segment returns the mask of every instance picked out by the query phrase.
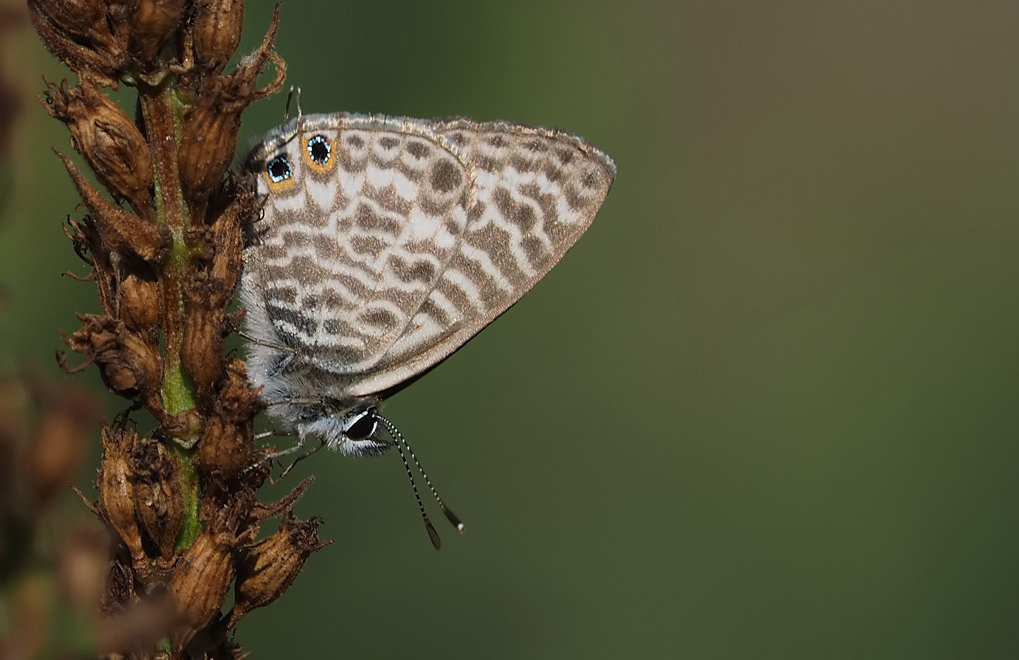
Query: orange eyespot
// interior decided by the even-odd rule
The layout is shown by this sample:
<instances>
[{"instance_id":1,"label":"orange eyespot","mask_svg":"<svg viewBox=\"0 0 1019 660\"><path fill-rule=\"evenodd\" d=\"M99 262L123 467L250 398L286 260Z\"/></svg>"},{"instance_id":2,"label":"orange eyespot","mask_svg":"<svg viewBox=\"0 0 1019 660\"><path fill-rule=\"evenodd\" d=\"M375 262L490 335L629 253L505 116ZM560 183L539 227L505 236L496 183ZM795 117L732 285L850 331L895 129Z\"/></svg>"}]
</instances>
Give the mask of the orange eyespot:
<instances>
[{"instance_id":1,"label":"orange eyespot","mask_svg":"<svg viewBox=\"0 0 1019 660\"><path fill-rule=\"evenodd\" d=\"M332 145L328 139L321 134L310 137L305 144L304 155L305 161L313 171L326 172L332 169L334 162L332 154Z\"/></svg>"}]
</instances>

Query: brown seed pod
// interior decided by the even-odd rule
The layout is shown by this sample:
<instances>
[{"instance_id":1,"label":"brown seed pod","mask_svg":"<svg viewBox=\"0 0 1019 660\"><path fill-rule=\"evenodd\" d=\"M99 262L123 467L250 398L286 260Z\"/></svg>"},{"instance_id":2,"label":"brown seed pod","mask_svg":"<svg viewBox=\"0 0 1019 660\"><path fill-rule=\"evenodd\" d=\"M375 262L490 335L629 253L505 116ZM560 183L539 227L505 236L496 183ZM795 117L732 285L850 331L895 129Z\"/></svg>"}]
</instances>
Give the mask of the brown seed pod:
<instances>
[{"instance_id":1,"label":"brown seed pod","mask_svg":"<svg viewBox=\"0 0 1019 660\"><path fill-rule=\"evenodd\" d=\"M134 123L115 102L101 92L98 86L84 78L77 87L68 88L66 81L60 85L48 83L44 106L53 117L67 124L71 133L73 146L85 159L101 183L118 199L126 199L139 214L150 220L153 216L151 190L153 183L153 169L151 155L146 141Z\"/></svg>"},{"instance_id":2,"label":"brown seed pod","mask_svg":"<svg viewBox=\"0 0 1019 660\"><path fill-rule=\"evenodd\" d=\"M169 248L171 240L169 231L163 226L147 222L115 205L90 184L70 159L58 152L57 154L64 163L84 203L91 213L103 247L108 251L118 252L124 255L137 257L147 262L158 263L164 258Z\"/></svg>"},{"instance_id":3,"label":"brown seed pod","mask_svg":"<svg viewBox=\"0 0 1019 660\"><path fill-rule=\"evenodd\" d=\"M147 559L143 548L141 534L138 524L132 478L134 467L132 454L137 435L134 430L106 427L102 428L103 460L97 483L99 507L105 520L119 535L131 554L136 570L147 564Z\"/></svg>"},{"instance_id":4,"label":"brown seed pod","mask_svg":"<svg viewBox=\"0 0 1019 660\"><path fill-rule=\"evenodd\" d=\"M123 2L102 2L98 0L29 0L28 5L33 24L42 41L50 51L83 79L87 79L106 86L117 88L121 74L129 67L128 47L129 31Z\"/></svg>"},{"instance_id":5,"label":"brown seed pod","mask_svg":"<svg viewBox=\"0 0 1019 660\"><path fill-rule=\"evenodd\" d=\"M246 497L237 497L228 500L214 510L205 528L186 551L178 557L167 590L175 615L176 622L172 638L175 647L183 648L197 633L205 628L220 614L228 587L235 575L236 557L243 548L249 546L257 533L257 527L248 523L250 503Z\"/></svg>"},{"instance_id":6,"label":"brown seed pod","mask_svg":"<svg viewBox=\"0 0 1019 660\"><path fill-rule=\"evenodd\" d=\"M211 75L220 75L238 46L241 36L244 12L243 0L198 0L194 3L192 32L196 65Z\"/></svg>"},{"instance_id":7,"label":"brown seed pod","mask_svg":"<svg viewBox=\"0 0 1019 660\"><path fill-rule=\"evenodd\" d=\"M151 67L155 64L164 44L173 34L182 19L185 5L184 0L138 0L131 16L131 24L134 41L143 61Z\"/></svg>"},{"instance_id":8,"label":"brown seed pod","mask_svg":"<svg viewBox=\"0 0 1019 660\"><path fill-rule=\"evenodd\" d=\"M285 74L285 65L272 49L278 25L278 9L263 43L255 52L241 60L236 71L225 77L211 77L203 88L198 102L187 117L185 135L180 151L181 179L192 194L200 198L206 198L221 184L224 174L233 160L240 123L240 114L251 103L276 92L281 88ZM276 68L276 78L265 88L257 88L257 77L271 59Z\"/></svg>"},{"instance_id":9,"label":"brown seed pod","mask_svg":"<svg viewBox=\"0 0 1019 660\"><path fill-rule=\"evenodd\" d=\"M221 477L235 476L241 473L253 464L253 448L251 440L251 422L247 420L240 422L230 422L217 415L213 415L207 418L205 428L198 445L195 461L205 474L217 474Z\"/></svg>"},{"instance_id":10,"label":"brown seed pod","mask_svg":"<svg viewBox=\"0 0 1019 660\"><path fill-rule=\"evenodd\" d=\"M301 570L310 554L330 544L319 540L317 532L322 520L317 518L301 521L288 514L283 519L277 532L257 544L239 565L235 593L235 604L226 625L231 628L247 613L256 608L269 604L281 596L287 590Z\"/></svg>"},{"instance_id":11,"label":"brown seed pod","mask_svg":"<svg viewBox=\"0 0 1019 660\"><path fill-rule=\"evenodd\" d=\"M137 440L132 454L135 466L134 483L135 508L141 527L155 544L164 560L172 556L185 511L183 494L181 488L179 467L162 442L150 438Z\"/></svg>"},{"instance_id":12,"label":"brown seed pod","mask_svg":"<svg viewBox=\"0 0 1019 660\"><path fill-rule=\"evenodd\" d=\"M159 282L152 277L133 272L129 272L119 280L119 306L120 318L128 329L153 341L159 338L151 336L153 332L158 332L158 328L161 318L161 307L159 293Z\"/></svg>"},{"instance_id":13,"label":"brown seed pod","mask_svg":"<svg viewBox=\"0 0 1019 660\"><path fill-rule=\"evenodd\" d=\"M183 365L194 383L200 400L208 400L216 382L220 377L225 359L223 354L226 307L232 296L232 288L209 276L208 272L195 273L184 293L184 303L187 312L181 354Z\"/></svg>"}]
</instances>

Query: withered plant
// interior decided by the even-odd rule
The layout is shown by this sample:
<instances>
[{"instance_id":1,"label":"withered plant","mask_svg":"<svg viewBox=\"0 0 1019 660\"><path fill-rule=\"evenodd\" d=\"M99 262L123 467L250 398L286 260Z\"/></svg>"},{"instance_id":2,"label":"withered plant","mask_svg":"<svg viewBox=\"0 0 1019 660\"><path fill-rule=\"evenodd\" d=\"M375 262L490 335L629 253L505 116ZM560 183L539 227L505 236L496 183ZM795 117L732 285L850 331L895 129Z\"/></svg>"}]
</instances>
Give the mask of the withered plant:
<instances>
[{"instance_id":1,"label":"withered plant","mask_svg":"<svg viewBox=\"0 0 1019 660\"><path fill-rule=\"evenodd\" d=\"M48 82L43 104L52 116L68 125L72 144L106 194L69 157L58 153L82 199L83 216L67 220L66 232L99 291L102 313L78 313L82 328L64 339L71 350L85 356L77 361L57 356L68 372L96 365L106 386L129 401L131 409L145 408L158 422L158 432L142 437L125 413L100 430L103 453L93 510L110 531L109 559L101 593L94 605L98 653L106 657L229 658L239 653L230 631L245 613L274 601L293 581L310 553L325 545L317 539L318 520L297 521L289 510L306 483L275 505L261 505L254 492L268 476L268 466L257 467L251 420L260 408L239 359L225 355L224 338L236 329L241 318L228 310L242 265L242 230L259 212L248 181L230 175L242 111L251 103L281 89L286 67L272 49L279 19L277 12L261 45L225 74L240 38L244 3L236 0L28 0L32 23L48 49L77 75L77 84ZM134 120L103 91L122 84L138 92ZM277 532L258 542L259 527L269 516L283 516ZM234 584L234 607L224 613L224 600ZM261 88L258 78L268 66L271 80Z\"/></svg>"}]
</instances>

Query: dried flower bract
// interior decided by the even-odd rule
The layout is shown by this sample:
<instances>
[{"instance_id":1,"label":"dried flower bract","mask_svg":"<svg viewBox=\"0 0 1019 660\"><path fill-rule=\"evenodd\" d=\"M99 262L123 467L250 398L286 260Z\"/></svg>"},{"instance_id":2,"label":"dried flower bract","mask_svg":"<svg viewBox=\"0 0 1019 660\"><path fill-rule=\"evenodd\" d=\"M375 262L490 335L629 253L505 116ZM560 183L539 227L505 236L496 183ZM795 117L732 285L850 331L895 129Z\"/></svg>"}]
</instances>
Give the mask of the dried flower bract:
<instances>
[{"instance_id":1,"label":"dried flower bract","mask_svg":"<svg viewBox=\"0 0 1019 660\"><path fill-rule=\"evenodd\" d=\"M240 360L227 357L223 339L237 328L239 316L229 310L242 265L243 234L259 210L250 182L230 174L243 109L281 88L286 68L273 49L278 23L278 7L260 46L230 71L225 70L240 39L244 9L241 0L28 0L31 19L46 47L77 74L78 84L48 83L43 101L49 113L69 127L71 143L95 176L90 179L70 157L58 153L82 199L85 215L68 220L65 230L99 290L102 313L78 313L81 328L64 338L69 348L85 357L73 368L61 352L59 362L70 372L95 364L107 387L152 414L159 424L157 432L140 436L126 415L102 429L103 457L97 480L98 502L89 505L110 532L111 544L85 543L66 558L65 565L102 566L106 577L67 584L79 603L96 603L97 652L113 658L233 658L241 651L226 635L243 613L277 599L293 581L310 554L325 545L317 539L318 520L297 521L288 510L307 483L276 505L262 505L254 494L269 472L264 466L254 467L253 418L261 408ZM64 479L62 463L38 460L40 500ZM123 85L137 89L137 107L126 112L101 89ZM288 512L276 533L256 544L259 527L266 517ZM224 614L224 599L234 582L238 600L229 619ZM259 88L258 78L271 66L275 73L267 85Z\"/></svg>"}]
</instances>

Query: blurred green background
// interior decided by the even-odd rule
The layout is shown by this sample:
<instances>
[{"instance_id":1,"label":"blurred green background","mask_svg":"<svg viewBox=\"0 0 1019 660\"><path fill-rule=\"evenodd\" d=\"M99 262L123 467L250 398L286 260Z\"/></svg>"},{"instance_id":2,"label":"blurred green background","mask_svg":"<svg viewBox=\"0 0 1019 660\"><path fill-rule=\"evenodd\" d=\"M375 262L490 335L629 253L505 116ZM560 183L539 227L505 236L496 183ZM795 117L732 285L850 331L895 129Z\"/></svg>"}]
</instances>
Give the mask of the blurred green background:
<instances>
[{"instance_id":1,"label":"blurred green background","mask_svg":"<svg viewBox=\"0 0 1019 660\"><path fill-rule=\"evenodd\" d=\"M436 371L392 400L385 411L411 440L443 495L468 525L460 538L442 521L443 551L431 550L397 455L363 461L323 454L301 464L276 495L311 473L320 477L296 508L300 516L322 515L334 545L317 554L283 600L244 619L236 637L259 658L314 656L370 658L1019 658L1019 295L1019 4L1000 2L582 2L286 2L277 46L308 113L345 110L429 117L455 114L557 126L582 134L616 158L620 176L591 232L524 300ZM0 279L8 295L0 320L3 368L27 364L60 379L51 356L62 332L77 329L73 312L99 309L90 287L57 276L66 267L83 273L59 227L77 199L51 148L69 149L66 131L29 100L16 141L15 194L0 232ZM66 74L27 34L18 40L18 71L27 94ZM253 138L282 121L285 94L247 112L243 135ZM270 21L271 3L249 2L243 51L253 50Z\"/></svg>"}]
</instances>

